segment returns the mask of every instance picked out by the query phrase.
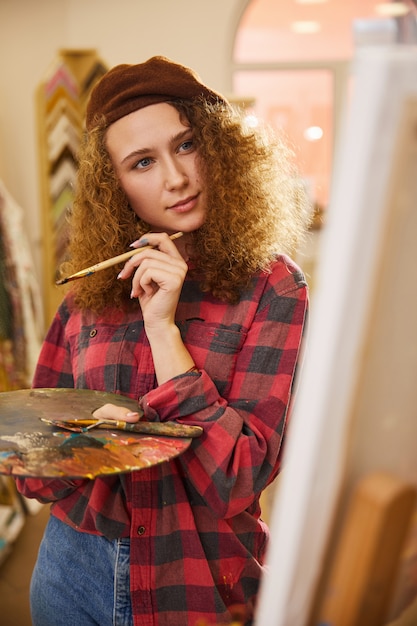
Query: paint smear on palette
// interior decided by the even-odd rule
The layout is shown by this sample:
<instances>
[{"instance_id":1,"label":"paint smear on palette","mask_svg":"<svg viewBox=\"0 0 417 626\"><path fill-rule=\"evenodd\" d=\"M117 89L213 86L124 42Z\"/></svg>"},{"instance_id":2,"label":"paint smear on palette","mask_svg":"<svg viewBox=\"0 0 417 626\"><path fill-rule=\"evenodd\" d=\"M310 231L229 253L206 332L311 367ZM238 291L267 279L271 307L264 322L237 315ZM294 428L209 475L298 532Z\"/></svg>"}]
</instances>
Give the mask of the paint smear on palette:
<instances>
[{"instance_id":1,"label":"paint smear on palette","mask_svg":"<svg viewBox=\"0 0 417 626\"><path fill-rule=\"evenodd\" d=\"M0 473L17 476L76 478L87 478L92 479L98 476L114 474L140 470L172 459L185 451L191 443L192 438L183 438L135 435L103 431L92 434L77 434L55 431L46 437L43 433L17 433L0 437Z\"/></svg>"}]
</instances>

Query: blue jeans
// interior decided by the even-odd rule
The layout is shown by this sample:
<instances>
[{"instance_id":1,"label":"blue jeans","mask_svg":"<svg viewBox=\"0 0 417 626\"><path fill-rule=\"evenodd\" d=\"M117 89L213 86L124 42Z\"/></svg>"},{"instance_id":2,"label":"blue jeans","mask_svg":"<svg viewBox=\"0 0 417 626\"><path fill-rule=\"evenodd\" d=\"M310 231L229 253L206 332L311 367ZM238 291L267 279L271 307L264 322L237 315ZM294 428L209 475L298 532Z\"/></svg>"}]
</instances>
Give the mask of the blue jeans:
<instances>
[{"instance_id":1,"label":"blue jeans","mask_svg":"<svg viewBox=\"0 0 417 626\"><path fill-rule=\"evenodd\" d=\"M33 626L123 626L132 626L133 622L130 593L130 546L129 539L108 540L104 537L78 532L54 517L50 516L39 550L37 561L32 576L30 594L32 620Z\"/></svg>"}]
</instances>

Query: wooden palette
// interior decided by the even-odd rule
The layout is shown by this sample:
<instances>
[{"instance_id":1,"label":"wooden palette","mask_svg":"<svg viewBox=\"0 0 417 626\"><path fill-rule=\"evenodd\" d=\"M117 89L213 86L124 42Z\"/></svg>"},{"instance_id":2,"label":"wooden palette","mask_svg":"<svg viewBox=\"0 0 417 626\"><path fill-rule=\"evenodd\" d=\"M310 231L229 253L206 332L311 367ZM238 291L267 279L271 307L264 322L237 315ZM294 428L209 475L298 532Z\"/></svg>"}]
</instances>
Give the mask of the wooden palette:
<instances>
[{"instance_id":1,"label":"wooden palette","mask_svg":"<svg viewBox=\"0 0 417 626\"><path fill-rule=\"evenodd\" d=\"M141 412L136 402L129 398L115 394L90 390L44 388L40 389L29 389L0 393L0 474L52 478L93 478L100 476L140 470L172 459L184 452L190 445L193 437L198 436L202 431L196 427L173 423L140 423L152 433L139 433L102 427L78 433L70 432L41 420L90 420L93 411L108 402L135 411Z\"/></svg>"}]
</instances>

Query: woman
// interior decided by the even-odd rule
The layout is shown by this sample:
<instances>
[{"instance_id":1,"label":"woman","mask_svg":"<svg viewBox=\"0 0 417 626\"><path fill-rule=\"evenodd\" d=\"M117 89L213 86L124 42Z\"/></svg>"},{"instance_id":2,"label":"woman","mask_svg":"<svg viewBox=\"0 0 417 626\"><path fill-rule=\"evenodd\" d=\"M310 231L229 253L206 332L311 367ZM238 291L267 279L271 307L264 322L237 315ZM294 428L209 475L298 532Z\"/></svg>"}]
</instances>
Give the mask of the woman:
<instances>
[{"instance_id":1,"label":"woman","mask_svg":"<svg viewBox=\"0 0 417 626\"><path fill-rule=\"evenodd\" d=\"M235 606L244 611L245 623L251 624L269 533L260 516L259 495L279 472L283 438L304 328L307 305L307 288L302 273L288 256L305 230L308 212L291 169L289 152L263 131L250 129L222 96L205 86L192 70L159 56L139 65L121 65L108 72L94 89L87 108L85 141L80 156L77 189L71 220L70 261L63 270L68 274L116 255L130 246L152 245L117 269L111 268L71 284L45 339L33 383L35 387L89 388L121 394L138 400L147 420L170 421L201 426L204 433L177 459L129 474L86 480L17 480L24 495L53 504L32 580L31 599L34 626L95 624L192 626L230 621ZM126 409L106 404L94 415L135 422L140 417ZM174 241L168 236L180 230L184 235Z\"/></svg>"}]
</instances>

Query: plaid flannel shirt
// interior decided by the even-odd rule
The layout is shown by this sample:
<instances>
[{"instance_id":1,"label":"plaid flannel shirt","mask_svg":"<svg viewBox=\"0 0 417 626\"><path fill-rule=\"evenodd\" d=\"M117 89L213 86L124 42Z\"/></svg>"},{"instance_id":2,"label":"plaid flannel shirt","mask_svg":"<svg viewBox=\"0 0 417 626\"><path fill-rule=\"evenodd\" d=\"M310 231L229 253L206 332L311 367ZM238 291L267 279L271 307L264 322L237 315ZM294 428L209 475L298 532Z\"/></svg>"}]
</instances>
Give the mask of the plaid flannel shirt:
<instances>
[{"instance_id":1,"label":"plaid flannel shirt","mask_svg":"<svg viewBox=\"0 0 417 626\"><path fill-rule=\"evenodd\" d=\"M305 320L308 300L306 283L298 267L288 258L281 255L267 272L257 275L236 305L225 304L201 292L193 277L186 277L177 311L177 321L184 342L201 372L186 373L157 386L150 347L144 331L140 309L127 313L116 311L101 317L74 309L70 296L63 301L45 339L33 383L35 387L89 388L122 394L139 400L146 420L172 420L204 427L203 435L193 441L189 449L174 460L129 474L80 481L57 479L17 479L18 487L26 496L52 503L51 513L81 532L103 534L110 539L131 536L131 593L135 626L196 626L200 619L212 624L230 619L230 606L246 605L249 623L263 569L269 531L260 516L259 496L280 470L281 447Z\"/></svg>"}]
</instances>

